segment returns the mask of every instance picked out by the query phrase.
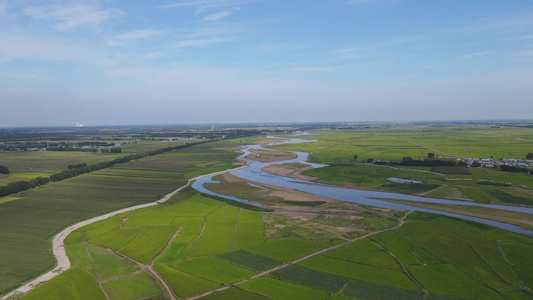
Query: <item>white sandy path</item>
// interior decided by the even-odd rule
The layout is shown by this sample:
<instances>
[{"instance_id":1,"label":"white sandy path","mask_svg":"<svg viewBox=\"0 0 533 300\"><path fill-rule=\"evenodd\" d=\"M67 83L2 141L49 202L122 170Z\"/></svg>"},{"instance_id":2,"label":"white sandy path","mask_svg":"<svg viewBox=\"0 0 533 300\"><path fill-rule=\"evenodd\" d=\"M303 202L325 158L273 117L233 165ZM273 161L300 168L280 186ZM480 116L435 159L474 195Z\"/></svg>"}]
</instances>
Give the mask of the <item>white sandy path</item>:
<instances>
[{"instance_id":1,"label":"white sandy path","mask_svg":"<svg viewBox=\"0 0 533 300\"><path fill-rule=\"evenodd\" d=\"M187 184L178 188L157 201L126 208L89 219L75 224L68 227L59 233L54 237L52 242L53 248L53 253L57 261L57 266L50 271L21 286L7 294L3 295L0 299L2 300L16 298L20 297L23 294L27 293L35 288L39 285L53 278L69 269L71 265L66 253L64 246L64 240L73 231L82 227L117 215L123 213L143 208L154 206L165 202L181 190L189 185L193 181L206 176L221 174L231 171L248 167L243 165L242 167L216 172L195 177L188 180Z\"/></svg>"}]
</instances>

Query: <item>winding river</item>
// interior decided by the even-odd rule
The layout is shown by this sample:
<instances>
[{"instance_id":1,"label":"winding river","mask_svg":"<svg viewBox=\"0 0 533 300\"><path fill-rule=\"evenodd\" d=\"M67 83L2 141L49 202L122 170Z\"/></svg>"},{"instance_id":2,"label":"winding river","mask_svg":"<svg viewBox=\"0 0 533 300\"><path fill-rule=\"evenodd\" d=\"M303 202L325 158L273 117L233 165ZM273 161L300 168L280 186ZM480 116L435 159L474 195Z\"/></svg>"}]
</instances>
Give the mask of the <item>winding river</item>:
<instances>
[{"instance_id":1,"label":"winding river","mask_svg":"<svg viewBox=\"0 0 533 300\"><path fill-rule=\"evenodd\" d=\"M487 204L472 202L420 197L394 193L360 190L318 184L308 181L274 175L261 170L267 166L291 163L301 163L317 168L327 166L320 164L307 163L309 153L289 150L298 157L292 159L274 162L261 162L245 158L255 149L266 149L258 145L249 145L242 148L243 154L237 158L246 162L248 167L218 173L198 179L193 183L192 187L201 192L242 202L250 203L251 201L218 194L206 189L203 184L209 182L216 182L212 178L218 174L228 172L236 176L255 182L279 186L301 191L319 196L365 205L400 210L411 210L439 214L477 222L493 226L521 234L533 235L533 230L526 230L514 225L486 219L413 206L383 201L378 199L406 200L410 201L482 207L532 214L533 208L493 204ZM317 140L310 140L293 138L287 141L269 143L270 146L289 144L315 142ZM279 150L268 148L267 150ZM251 204L261 205L255 202Z\"/></svg>"}]
</instances>

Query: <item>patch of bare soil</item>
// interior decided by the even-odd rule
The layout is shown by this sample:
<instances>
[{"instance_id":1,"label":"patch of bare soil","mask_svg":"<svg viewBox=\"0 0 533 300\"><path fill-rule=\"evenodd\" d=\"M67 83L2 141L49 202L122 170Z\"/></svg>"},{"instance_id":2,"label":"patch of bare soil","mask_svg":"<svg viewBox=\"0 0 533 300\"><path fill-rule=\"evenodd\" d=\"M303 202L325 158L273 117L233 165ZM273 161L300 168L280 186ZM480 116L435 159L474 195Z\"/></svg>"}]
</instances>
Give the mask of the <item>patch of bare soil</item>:
<instances>
[{"instance_id":1,"label":"patch of bare soil","mask_svg":"<svg viewBox=\"0 0 533 300\"><path fill-rule=\"evenodd\" d=\"M282 198L289 201L310 201L331 202L337 200L322 197L318 196L287 188L271 185L256 182L243 179L237 176L233 175L229 173L227 173L218 176L222 176L226 182L245 182L250 183L267 188L273 191L269 194L270 196ZM217 176L213 178L217 181Z\"/></svg>"},{"instance_id":2,"label":"patch of bare soil","mask_svg":"<svg viewBox=\"0 0 533 300\"><path fill-rule=\"evenodd\" d=\"M249 151L253 153L249 155L245 158L251 159L262 162L274 162L287 160L296 158L298 156L297 155L291 152L283 151L267 150L261 149L253 149Z\"/></svg>"},{"instance_id":3,"label":"patch of bare soil","mask_svg":"<svg viewBox=\"0 0 533 300\"><path fill-rule=\"evenodd\" d=\"M356 220L363 219L364 217L356 215L346 215L330 214L326 214L323 216L327 219L339 219Z\"/></svg>"},{"instance_id":4,"label":"patch of bare soil","mask_svg":"<svg viewBox=\"0 0 533 300\"><path fill-rule=\"evenodd\" d=\"M315 177L307 176L300 173L313 168L308 165L297 163L293 163L291 164L285 164L281 165L269 166L262 169L269 173L276 175L285 177L289 177L303 180L312 181L318 179Z\"/></svg>"},{"instance_id":5,"label":"patch of bare soil","mask_svg":"<svg viewBox=\"0 0 533 300\"><path fill-rule=\"evenodd\" d=\"M304 221L308 221L316 218L321 214L313 213L308 213L304 212L294 211L282 210L284 211L276 211L272 213L276 214L281 215L288 217L292 219L296 219Z\"/></svg>"}]
</instances>

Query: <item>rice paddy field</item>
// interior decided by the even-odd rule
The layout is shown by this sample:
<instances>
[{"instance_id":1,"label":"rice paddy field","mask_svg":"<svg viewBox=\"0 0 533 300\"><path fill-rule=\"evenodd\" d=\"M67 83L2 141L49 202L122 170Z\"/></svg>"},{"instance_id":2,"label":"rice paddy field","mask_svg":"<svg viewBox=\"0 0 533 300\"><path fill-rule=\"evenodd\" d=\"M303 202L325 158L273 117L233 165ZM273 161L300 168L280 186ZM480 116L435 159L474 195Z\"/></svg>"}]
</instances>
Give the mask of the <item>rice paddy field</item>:
<instances>
[{"instance_id":1,"label":"rice paddy field","mask_svg":"<svg viewBox=\"0 0 533 300\"><path fill-rule=\"evenodd\" d=\"M201 194L190 188L183 189L165 204L129 212L83 227L71 233L65 241L65 247L72 264L70 269L19 298L30 299L258 299L533 299L533 238L475 223L442 216L415 212L411 213L312 199L286 199L278 193L240 182L222 180L217 189L223 194L234 194L273 206L275 211L254 211ZM421 127L354 130L324 130L309 138L319 138L319 143L282 146L278 148L311 152L313 161L332 164L328 167L303 172L325 183L435 197L516 204L531 204L533 185L527 174L507 173L489 169L448 170L438 173L423 167L389 167L358 163L369 158L384 160L398 160L405 156L426 156L428 152L465 157L520 157L531 151L532 133L526 129L495 128L479 125L444 128ZM50 239L67 225L125 207L156 200L196 176L236 167L234 148L258 139L248 138L199 145L118 165L0 199L0 295L53 267L54 262L50 249ZM386 181L390 177L418 180L423 184L399 184ZM21 170L10 175L21 178L32 176L20 158ZM34 172L45 175L54 170L42 166ZM139 151L141 146L133 144L128 151ZM72 158L72 163L88 162L84 159ZM351 217L332 218L332 213ZM524 215L524 227L531 223ZM504 220L515 216L498 216Z\"/></svg>"},{"instance_id":2,"label":"rice paddy field","mask_svg":"<svg viewBox=\"0 0 533 300\"><path fill-rule=\"evenodd\" d=\"M114 168L108 168L59 182L55 182L8 197L0 198L0 295L53 267L55 263L52 256L50 243L52 236L70 224L122 208L154 201L186 183L188 179L198 175L235 167L233 161L237 154L230 151L236 142L229 141L204 144L142 159L124 164L119 164ZM144 260L156 249L141 253L139 259ZM88 162L84 156L81 161L72 160L73 163ZM61 169L67 168L56 161L54 164ZM218 150L222 147L230 147L225 150ZM130 254L130 248L123 249ZM165 239L166 233L161 233ZM149 231L146 235L153 233Z\"/></svg>"},{"instance_id":3,"label":"rice paddy field","mask_svg":"<svg viewBox=\"0 0 533 300\"><path fill-rule=\"evenodd\" d=\"M316 143L295 144L279 146L274 148L311 152L310 161L329 164L328 167L304 171L302 174L314 177L320 182L348 186L360 189L380 190L432 197L489 202L533 205L533 177L525 173L504 172L493 168L462 168L387 166L363 163L370 159L384 161L399 161L408 155L414 159L424 159L430 152L443 157L474 158L486 158L493 157L497 159L510 158L525 159L526 154L533 151L533 130L525 128L494 127L483 125L463 125L446 127L408 126L383 129L379 127L359 130L331 130L315 131L316 135L304 136L308 139L318 139ZM391 177L420 181L424 184L393 184L386 180ZM354 155L358 155L357 160L352 159ZM479 183L495 183L482 185Z\"/></svg>"},{"instance_id":4,"label":"rice paddy field","mask_svg":"<svg viewBox=\"0 0 533 300\"><path fill-rule=\"evenodd\" d=\"M531 273L533 257L533 239L490 227L445 217L421 213L409 213L403 226L356 240L294 264L287 263L314 252L339 244L347 239L331 237L318 241L303 237L284 238L268 233L268 228L280 228L270 224L273 213L250 211L187 190L177 194L171 203L123 214L76 230L66 240L66 248L73 265L71 269L27 294L21 299L53 299L58 290L73 299L167 299L171 296L164 286L168 286L173 297L183 299L204 295L201 299L485 299L526 299L532 296L533 280ZM71 287L80 287L86 296L80 295ZM286 218L275 224L283 224L291 221ZM266 271L265 276L253 277ZM299 226L307 227L305 221Z\"/></svg>"}]
</instances>

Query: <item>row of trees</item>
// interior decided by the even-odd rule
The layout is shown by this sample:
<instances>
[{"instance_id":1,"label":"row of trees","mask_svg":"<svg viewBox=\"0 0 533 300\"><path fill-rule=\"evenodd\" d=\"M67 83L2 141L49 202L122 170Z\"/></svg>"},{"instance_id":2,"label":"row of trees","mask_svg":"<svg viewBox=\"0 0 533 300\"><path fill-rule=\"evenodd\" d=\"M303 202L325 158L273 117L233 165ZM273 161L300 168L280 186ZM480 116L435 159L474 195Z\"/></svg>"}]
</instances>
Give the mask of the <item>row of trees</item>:
<instances>
[{"instance_id":1,"label":"row of trees","mask_svg":"<svg viewBox=\"0 0 533 300\"><path fill-rule=\"evenodd\" d=\"M516 172L527 173L529 172L528 168L524 167L514 166L505 165L501 165L500 168L502 171L509 172Z\"/></svg>"},{"instance_id":2,"label":"row of trees","mask_svg":"<svg viewBox=\"0 0 533 300\"><path fill-rule=\"evenodd\" d=\"M46 148L47 151L57 151L72 152L76 151L77 152L90 152L94 153L98 152L98 149L94 148L66 148L61 147L55 148L49 147L51 148Z\"/></svg>"},{"instance_id":3,"label":"row of trees","mask_svg":"<svg viewBox=\"0 0 533 300\"><path fill-rule=\"evenodd\" d=\"M0 188L0 197L6 196L28 190L35 187L49 183L51 181L56 182L75 177L86 173L110 167L120 163L125 163L146 157L160 154L177 149L181 149L213 141L215 140L206 140L193 143L186 143L186 144L173 147L169 147L131 155L106 162L102 162L92 165L88 165L85 163L69 165L67 169L59 173L50 176L50 178L38 177L30 181L19 181L10 183L6 186Z\"/></svg>"},{"instance_id":4,"label":"row of trees","mask_svg":"<svg viewBox=\"0 0 533 300\"><path fill-rule=\"evenodd\" d=\"M113 148L109 149L101 149L101 152L104 153L121 153L122 151L122 149L120 148Z\"/></svg>"},{"instance_id":5,"label":"row of trees","mask_svg":"<svg viewBox=\"0 0 533 300\"><path fill-rule=\"evenodd\" d=\"M30 181L18 181L7 184L7 186L1 187L0 188L0 197L6 196L24 191L46 184L51 180L48 178L42 177L38 177Z\"/></svg>"}]
</instances>

